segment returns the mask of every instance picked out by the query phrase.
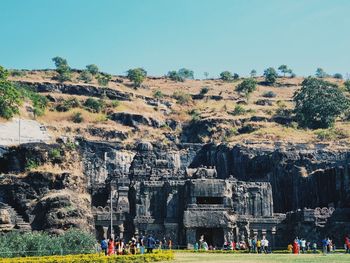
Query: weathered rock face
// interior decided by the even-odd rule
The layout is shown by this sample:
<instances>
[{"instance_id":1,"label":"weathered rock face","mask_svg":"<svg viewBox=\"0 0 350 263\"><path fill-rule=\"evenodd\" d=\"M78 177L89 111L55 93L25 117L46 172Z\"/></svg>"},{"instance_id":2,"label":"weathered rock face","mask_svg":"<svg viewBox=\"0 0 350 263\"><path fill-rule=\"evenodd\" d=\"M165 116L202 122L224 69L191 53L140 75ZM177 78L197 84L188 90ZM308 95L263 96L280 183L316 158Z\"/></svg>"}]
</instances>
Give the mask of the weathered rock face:
<instances>
[{"instance_id":1,"label":"weathered rock face","mask_svg":"<svg viewBox=\"0 0 350 263\"><path fill-rule=\"evenodd\" d=\"M23 82L19 82L32 87L38 92L52 92L68 94L75 95L80 95L98 97L103 97L105 96L112 100L117 99L115 100L130 101L131 94L127 93L123 93L113 89L107 88L100 88L95 86L85 85L74 85L59 83L41 82L43 83Z\"/></svg>"},{"instance_id":2,"label":"weathered rock face","mask_svg":"<svg viewBox=\"0 0 350 263\"><path fill-rule=\"evenodd\" d=\"M345 235L350 221L349 207L350 203L349 154L346 150L332 151L321 145L311 147L307 145L269 144L257 145L248 142L230 147L225 145L180 144L168 146L157 143L143 142L128 148L119 143L107 143L86 141L81 139L77 147L83 168L80 175L64 172L27 172L32 160L36 164L54 163L63 165L65 159L58 156L53 157L50 152L62 149L62 145L29 144L16 148L0 148L0 202L9 206L0 210L0 221L7 231L18 225L15 218L20 217L28 223L32 229L44 229L53 232L58 232L71 226L89 230L94 227L101 238L104 228L110 225L110 202L112 202L114 228L115 234L128 238L134 234L154 233L159 238L166 237L172 239L175 244L189 245L204 235L215 245L225 240L240 239L256 235L266 235L271 239L276 234L276 241L284 245L297 235L314 239L332 233L341 237ZM319 212L319 207L334 210L332 214L325 219ZM64 149L59 156L66 155ZM22 172L26 176L17 176Z\"/></svg>"},{"instance_id":3,"label":"weathered rock face","mask_svg":"<svg viewBox=\"0 0 350 263\"><path fill-rule=\"evenodd\" d=\"M349 156L348 152L344 151L333 152L321 146L315 149L310 149L303 145L292 145L288 148L284 147L277 147L273 149L253 146L243 146L237 145L231 148L223 145L218 146L212 145L206 145L196 157L191 166L196 167L201 165L217 167L218 175L219 178L227 178L231 175L240 180L253 180L266 181L271 183L273 191L274 203L274 212L285 212L306 207L311 208L322 207L331 205L335 207L349 207L350 203L349 170L348 166L349 162Z\"/></svg>"},{"instance_id":4,"label":"weathered rock face","mask_svg":"<svg viewBox=\"0 0 350 263\"><path fill-rule=\"evenodd\" d=\"M86 181L84 177L67 172L27 172L27 170L45 164L58 165L62 164L63 160L68 153L59 145L33 144L27 144L20 147L9 148L0 159L1 164L0 169L1 174L0 179L0 202L4 204L2 211L4 220L6 213L10 214L12 219L10 221L8 230L16 228L26 230L44 230L57 233L70 227L74 227L90 231L93 229L93 219L91 211L91 199L86 190ZM59 154L61 149L62 156Z\"/></svg>"}]
</instances>

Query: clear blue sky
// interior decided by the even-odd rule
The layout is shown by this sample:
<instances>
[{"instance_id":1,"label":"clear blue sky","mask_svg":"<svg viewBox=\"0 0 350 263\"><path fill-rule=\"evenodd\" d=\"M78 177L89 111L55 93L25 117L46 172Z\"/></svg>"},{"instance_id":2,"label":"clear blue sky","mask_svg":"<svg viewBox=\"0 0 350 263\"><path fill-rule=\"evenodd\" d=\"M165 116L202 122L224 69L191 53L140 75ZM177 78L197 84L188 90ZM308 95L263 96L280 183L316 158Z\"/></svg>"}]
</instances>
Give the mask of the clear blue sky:
<instances>
[{"instance_id":1,"label":"clear blue sky","mask_svg":"<svg viewBox=\"0 0 350 263\"><path fill-rule=\"evenodd\" d=\"M8 68L32 69L53 68L52 57L61 56L67 59L72 68L82 68L88 64L95 63L104 71L115 74L124 74L127 69L140 66L145 68L150 75L163 75L170 70L185 67L195 70L196 77L202 78L205 71L209 72L211 76L217 76L222 70L229 70L247 76L253 67L261 74L266 67L272 66L277 67L283 63L287 64L299 75L307 75L314 74L316 67L322 67L328 73L339 72L343 74L350 72L350 0L344 0L115 0L0 0L1 13L0 18L0 64Z\"/></svg>"}]
</instances>

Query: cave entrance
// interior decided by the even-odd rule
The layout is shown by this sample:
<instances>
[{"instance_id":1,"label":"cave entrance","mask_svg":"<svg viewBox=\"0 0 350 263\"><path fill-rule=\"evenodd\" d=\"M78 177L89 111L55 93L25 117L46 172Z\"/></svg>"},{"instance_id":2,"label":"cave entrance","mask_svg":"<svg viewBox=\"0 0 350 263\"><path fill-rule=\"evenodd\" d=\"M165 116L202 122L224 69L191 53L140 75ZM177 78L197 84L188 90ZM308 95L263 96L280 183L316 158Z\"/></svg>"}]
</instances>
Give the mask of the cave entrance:
<instances>
[{"instance_id":1,"label":"cave entrance","mask_svg":"<svg viewBox=\"0 0 350 263\"><path fill-rule=\"evenodd\" d=\"M196 239L197 241L201 239L201 236L203 236L205 241L209 244L207 245L210 246L221 248L223 246L224 240L224 232L222 228L197 228L196 233Z\"/></svg>"},{"instance_id":2,"label":"cave entrance","mask_svg":"<svg viewBox=\"0 0 350 263\"><path fill-rule=\"evenodd\" d=\"M219 204L217 205L223 204L223 198L221 197L197 197L196 199L196 203L199 204Z\"/></svg>"}]
</instances>

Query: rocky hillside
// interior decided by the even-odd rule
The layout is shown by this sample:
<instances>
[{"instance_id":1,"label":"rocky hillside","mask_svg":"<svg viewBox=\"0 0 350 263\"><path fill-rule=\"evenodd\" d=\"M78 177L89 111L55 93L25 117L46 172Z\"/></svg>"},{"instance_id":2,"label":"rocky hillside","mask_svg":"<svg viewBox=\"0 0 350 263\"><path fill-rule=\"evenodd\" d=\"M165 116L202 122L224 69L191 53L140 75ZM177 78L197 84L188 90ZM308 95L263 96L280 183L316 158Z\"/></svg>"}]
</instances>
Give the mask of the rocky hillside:
<instances>
[{"instance_id":1,"label":"rocky hillside","mask_svg":"<svg viewBox=\"0 0 350 263\"><path fill-rule=\"evenodd\" d=\"M246 140L262 141L267 140L306 143L313 143L324 141L349 142L348 126L348 121L338 119L334 128L330 130L309 130L299 128L291 111L294 106L292 100L294 92L299 89L303 78L278 78L277 83L273 86L266 85L263 78L257 77L258 89L248 96L235 91L235 87L242 82L242 79L226 82L219 79L175 81L165 78L156 78L148 77L139 88L135 89L132 83L127 78L120 76L113 76L107 86L99 86L96 79L87 84L79 80L79 74L74 72L72 81L61 83L52 80L55 71L27 71L24 76L9 78L12 80L35 90L49 99L50 103L43 116L36 119L47 127L52 136L57 138L61 136L73 137L79 135L92 140L105 140L132 144L140 138L151 141L161 141L166 144L183 142L206 143L210 142L221 143L234 143ZM21 117L33 118L29 104L22 111ZM97 99L93 103L102 105L87 105L85 101L89 98ZM332 82L342 86L343 81L336 79L327 79Z\"/></svg>"},{"instance_id":2,"label":"rocky hillside","mask_svg":"<svg viewBox=\"0 0 350 263\"><path fill-rule=\"evenodd\" d=\"M243 80L225 82L219 79L175 81L164 78L147 78L139 88L135 89L132 83L124 77L114 75L107 86L99 86L95 80L88 84L79 81L77 71L73 75L72 81L61 83L52 80L55 71L26 71L24 75L9 78L16 84L45 96L50 101L43 115L34 117L33 105L27 100L21 109L21 119L35 120L46 128L50 140L39 143L26 143L16 147L16 140L13 146L0 146L0 226L5 232L15 228L22 229L45 230L57 233L70 227L76 227L90 231L94 229L94 207L108 207L110 181L122 175L129 175L131 179L140 180L145 176L147 180L166 180L170 178L183 178L187 173L187 169L205 166L216 166L218 178L225 179L232 177L245 181L265 181L271 184L273 191L274 212L283 213L298 209L324 207L349 208L350 196L349 173L349 122L338 118L334 128L329 129L309 130L299 128L292 113L294 92L299 89L303 78L279 78L274 86L268 86L261 77L257 77L258 88L248 97L235 91L235 87ZM342 80L328 79L341 86ZM23 136L28 135L28 130L23 129ZM6 120L1 120L3 127L7 125Z\"/></svg>"}]
</instances>

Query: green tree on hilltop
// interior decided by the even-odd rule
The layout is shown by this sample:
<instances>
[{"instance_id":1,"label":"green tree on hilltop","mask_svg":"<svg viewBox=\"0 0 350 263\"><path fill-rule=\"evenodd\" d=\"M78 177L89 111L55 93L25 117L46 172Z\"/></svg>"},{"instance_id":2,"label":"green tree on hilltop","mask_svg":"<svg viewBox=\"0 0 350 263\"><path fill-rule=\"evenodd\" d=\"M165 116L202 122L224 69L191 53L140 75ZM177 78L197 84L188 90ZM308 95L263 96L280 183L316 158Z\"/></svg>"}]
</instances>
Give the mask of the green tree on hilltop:
<instances>
[{"instance_id":1,"label":"green tree on hilltop","mask_svg":"<svg viewBox=\"0 0 350 263\"><path fill-rule=\"evenodd\" d=\"M253 78L257 76L257 72L254 68L252 71L251 69L250 76Z\"/></svg>"},{"instance_id":2,"label":"green tree on hilltop","mask_svg":"<svg viewBox=\"0 0 350 263\"><path fill-rule=\"evenodd\" d=\"M178 70L178 75L184 79L194 79L194 74L193 70L188 69L184 68L182 68Z\"/></svg>"},{"instance_id":3,"label":"green tree on hilltop","mask_svg":"<svg viewBox=\"0 0 350 263\"><path fill-rule=\"evenodd\" d=\"M142 68L137 68L133 69L129 69L127 72L127 76L129 80L133 81L134 85L135 88L140 87L140 86L146 77L147 75L147 71Z\"/></svg>"},{"instance_id":4,"label":"green tree on hilltop","mask_svg":"<svg viewBox=\"0 0 350 263\"><path fill-rule=\"evenodd\" d=\"M268 67L270 68L265 69L264 73L265 79L265 81L271 85L273 85L275 83L278 76L277 72L276 71L273 67Z\"/></svg>"},{"instance_id":5,"label":"green tree on hilltop","mask_svg":"<svg viewBox=\"0 0 350 263\"><path fill-rule=\"evenodd\" d=\"M282 73L283 73L284 78L286 75L286 74L290 74L291 77L293 74L293 73L292 69L289 69L287 65L280 65L278 68L278 70Z\"/></svg>"},{"instance_id":6,"label":"green tree on hilltop","mask_svg":"<svg viewBox=\"0 0 350 263\"><path fill-rule=\"evenodd\" d=\"M323 78L327 77L327 73L321 68L317 68L315 75L315 76L319 78Z\"/></svg>"},{"instance_id":7,"label":"green tree on hilltop","mask_svg":"<svg viewBox=\"0 0 350 263\"><path fill-rule=\"evenodd\" d=\"M230 81L234 80L233 79L233 76L231 72L227 71L224 71L220 73L220 79L227 82Z\"/></svg>"},{"instance_id":8,"label":"green tree on hilltop","mask_svg":"<svg viewBox=\"0 0 350 263\"><path fill-rule=\"evenodd\" d=\"M298 123L303 127L306 127L314 129L331 127L334 123L337 117L346 112L349 108L349 101L337 85L332 83L315 78L309 77L302 82L302 88L295 93L293 99L295 103L295 112Z\"/></svg>"},{"instance_id":9,"label":"green tree on hilltop","mask_svg":"<svg viewBox=\"0 0 350 263\"><path fill-rule=\"evenodd\" d=\"M96 66L98 65L92 64L86 66L87 71L91 73L93 75L97 75L99 72L99 68Z\"/></svg>"},{"instance_id":10,"label":"green tree on hilltop","mask_svg":"<svg viewBox=\"0 0 350 263\"><path fill-rule=\"evenodd\" d=\"M58 73L57 80L61 82L63 82L71 80L71 69L68 64L66 59L57 56L57 57L52 58L52 60L55 64L57 73Z\"/></svg>"}]
</instances>

